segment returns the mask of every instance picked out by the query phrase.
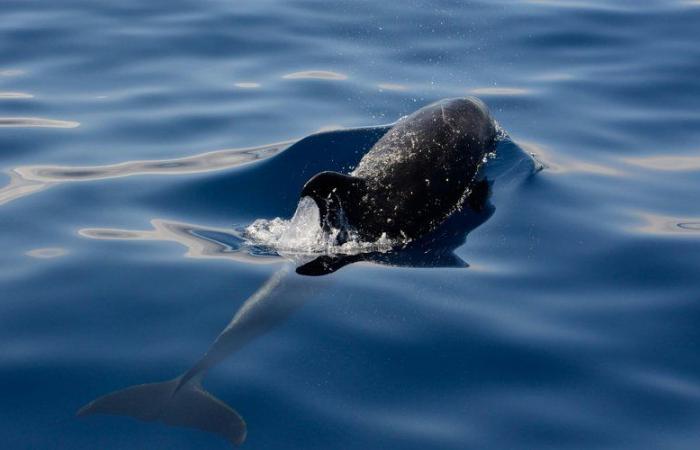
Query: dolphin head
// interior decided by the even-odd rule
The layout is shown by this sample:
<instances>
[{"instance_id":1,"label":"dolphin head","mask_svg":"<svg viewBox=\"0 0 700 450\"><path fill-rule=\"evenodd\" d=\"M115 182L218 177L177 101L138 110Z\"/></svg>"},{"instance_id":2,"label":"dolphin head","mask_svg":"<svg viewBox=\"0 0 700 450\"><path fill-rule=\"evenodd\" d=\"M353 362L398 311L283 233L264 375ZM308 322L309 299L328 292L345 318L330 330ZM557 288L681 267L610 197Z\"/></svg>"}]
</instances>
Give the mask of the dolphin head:
<instances>
[{"instance_id":1,"label":"dolphin head","mask_svg":"<svg viewBox=\"0 0 700 450\"><path fill-rule=\"evenodd\" d=\"M475 97L461 97L446 99L436 102L440 107L443 122L450 128L458 134L467 134L476 137L483 143L488 145L492 145L496 132L488 107L479 99Z\"/></svg>"}]
</instances>

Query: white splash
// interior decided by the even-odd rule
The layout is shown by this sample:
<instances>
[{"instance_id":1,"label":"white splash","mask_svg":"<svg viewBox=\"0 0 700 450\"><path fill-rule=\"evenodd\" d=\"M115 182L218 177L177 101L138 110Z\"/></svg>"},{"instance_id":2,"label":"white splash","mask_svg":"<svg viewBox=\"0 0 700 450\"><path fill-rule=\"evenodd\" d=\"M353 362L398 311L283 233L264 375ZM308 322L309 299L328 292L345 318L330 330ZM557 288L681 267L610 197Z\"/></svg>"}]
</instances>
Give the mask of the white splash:
<instances>
[{"instance_id":1,"label":"white splash","mask_svg":"<svg viewBox=\"0 0 700 450\"><path fill-rule=\"evenodd\" d=\"M320 224L320 212L314 200L309 197L302 197L292 218L288 220L277 218L271 220L263 219L258 219L245 229L244 236L253 244L271 248L284 256L326 254L354 254L370 252L386 252L390 250L397 244L383 235L375 242L362 241L352 230L333 229L328 232L324 231ZM341 244L337 244L337 239L341 231L348 234L347 240Z\"/></svg>"}]
</instances>

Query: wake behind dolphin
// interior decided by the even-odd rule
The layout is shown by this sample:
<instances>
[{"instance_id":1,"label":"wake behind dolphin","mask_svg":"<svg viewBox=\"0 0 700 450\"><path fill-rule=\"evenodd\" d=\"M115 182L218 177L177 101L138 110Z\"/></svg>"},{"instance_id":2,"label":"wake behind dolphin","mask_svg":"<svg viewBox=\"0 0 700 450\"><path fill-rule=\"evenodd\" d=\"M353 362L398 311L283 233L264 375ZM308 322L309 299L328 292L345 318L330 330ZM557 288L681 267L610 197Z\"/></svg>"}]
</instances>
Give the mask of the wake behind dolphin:
<instances>
[{"instance_id":1,"label":"wake behind dolphin","mask_svg":"<svg viewBox=\"0 0 700 450\"><path fill-rule=\"evenodd\" d=\"M248 238L273 247L282 255L304 256L297 273L318 275L332 272L346 264L362 260L436 267L466 264L453 254L453 250L463 243L467 233L488 219L494 210L486 206L490 185L480 176L480 168L494 150L497 139L497 127L483 102L473 98L442 100L425 107L394 125L364 156L354 171L347 175L334 172L323 172L311 178L303 187L295 215L289 222L281 219L256 221L244 231ZM298 283L303 278L286 276L287 266L270 277L266 283L243 304L203 357L191 368L181 375L168 381L134 386L100 397L79 410L78 415L108 414L129 416L146 421L160 421L170 425L189 427L219 434L236 446L245 440L248 428L240 414L203 389L201 382L209 370L231 353L284 320L303 304L310 283ZM288 287L294 279L297 283L293 292ZM470 215L461 214L464 208L474 212Z\"/></svg>"}]
</instances>

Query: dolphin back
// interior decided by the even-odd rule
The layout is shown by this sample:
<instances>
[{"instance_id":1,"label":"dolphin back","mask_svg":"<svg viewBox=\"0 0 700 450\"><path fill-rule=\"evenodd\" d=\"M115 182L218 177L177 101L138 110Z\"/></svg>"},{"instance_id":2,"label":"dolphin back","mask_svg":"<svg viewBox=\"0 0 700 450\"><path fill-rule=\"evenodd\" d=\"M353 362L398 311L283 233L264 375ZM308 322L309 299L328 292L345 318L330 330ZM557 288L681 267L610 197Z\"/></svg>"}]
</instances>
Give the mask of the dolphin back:
<instances>
[{"instance_id":1,"label":"dolphin back","mask_svg":"<svg viewBox=\"0 0 700 450\"><path fill-rule=\"evenodd\" d=\"M433 230L463 206L472 188L478 180L478 170L488 153L496 148L496 127L486 105L475 97L442 100L424 107L396 123L365 155L350 175L365 180L365 194L355 201L357 215L348 210L348 220L365 235L374 240L384 232L390 238L417 238ZM353 204L350 200L344 204Z\"/></svg>"}]
</instances>

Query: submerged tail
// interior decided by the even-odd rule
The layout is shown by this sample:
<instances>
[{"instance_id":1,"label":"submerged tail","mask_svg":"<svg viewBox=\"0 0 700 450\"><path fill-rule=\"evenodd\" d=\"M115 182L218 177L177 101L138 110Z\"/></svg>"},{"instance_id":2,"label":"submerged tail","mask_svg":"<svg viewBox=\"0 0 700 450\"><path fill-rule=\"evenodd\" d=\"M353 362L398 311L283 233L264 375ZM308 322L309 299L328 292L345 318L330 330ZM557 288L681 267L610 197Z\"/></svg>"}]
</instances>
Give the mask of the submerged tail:
<instances>
[{"instance_id":1,"label":"submerged tail","mask_svg":"<svg viewBox=\"0 0 700 450\"><path fill-rule=\"evenodd\" d=\"M181 376L165 382L138 385L108 394L89 403L77 412L78 416L105 414L127 416L146 421L159 421L168 425L193 428L217 434L225 438L234 445L240 445L246 438L247 428L244 419L227 405L204 390L201 385L201 381L208 371L234 351L283 321L303 303L304 295L282 296L281 284L288 269L286 265L271 276L239 309L231 321L219 335L204 356L190 369Z\"/></svg>"},{"instance_id":2,"label":"submerged tail","mask_svg":"<svg viewBox=\"0 0 700 450\"><path fill-rule=\"evenodd\" d=\"M133 386L101 397L84 406L77 413L78 417L96 414L103 414L128 416L145 421L160 421L169 425L193 428L221 435L234 445L239 445L245 440L247 431L245 421L236 411L204 390L198 381L193 380L182 384L179 377L170 381Z\"/></svg>"}]
</instances>

